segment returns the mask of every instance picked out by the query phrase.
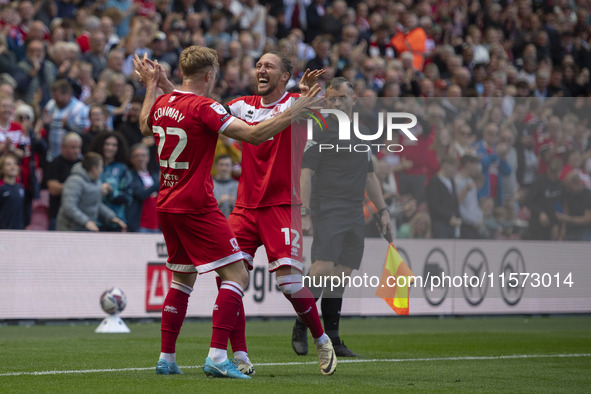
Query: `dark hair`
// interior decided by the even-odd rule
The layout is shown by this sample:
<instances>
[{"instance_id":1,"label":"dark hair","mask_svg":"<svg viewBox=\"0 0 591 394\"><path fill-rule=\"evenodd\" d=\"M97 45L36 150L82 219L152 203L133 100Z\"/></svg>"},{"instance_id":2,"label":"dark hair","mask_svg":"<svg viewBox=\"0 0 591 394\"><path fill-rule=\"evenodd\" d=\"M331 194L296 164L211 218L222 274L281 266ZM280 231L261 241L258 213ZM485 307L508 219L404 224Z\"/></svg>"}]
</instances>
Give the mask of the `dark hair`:
<instances>
[{"instance_id":1,"label":"dark hair","mask_svg":"<svg viewBox=\"0 0 591 394\"><path fill-rule=\"evenodd\" d=\"M271 51L263 54L263 55L270 54L277 56L280 60L281 65L281 69L283 72L287 72L289 73L290 77L293 76L293 66L291 60L284 54L280 52L275 51Z\"/></svg>"},{"instance_id":2,"label":"dark hair","mask_svg":"<svg viewBox=\"0 0 591 394\"><path fill-rule=\"evenodd\" d=\"M71 94L73 93L73 89L71 84L65 79L57 79L51 86L51 91L53 92L57 91L61 93L67 93Z\"/></svg>"},{"instance_id":3,"label":"dark hair","mask_svg":"<svg viewBox=\"0 0 591 394\"><path fill-rule=\"evenodd\" d=\"M82 166L86 171L90 171L93 168L97 167L103 163L103 159L101 155L95 152L88 152L83 156L82 161Z\"/></svg>"},{"instance_id":4,"label":"dark hair","mask_svg":"<svg viewBox=\"0 0 591 394\"><path fill-rule=\"evenodd\" d=\"M442 166L446 164L457 166L457 159L455 156L451 155L447 155L443 157L440 162Z\"/></svg>"},{"instance_id":5,"label":"dark hair","mask_svg":"<svg viewBox=\"0 0 591 394\"><path fill-rule=\"evenodd\" d=\"M467 154L467 155L462 156L460 160L460 166L463 167L468 164L473 163L477 163L479 162L478 158L472 155Z\"/></svg>"},{"instance_id":6,"label":"dark hair","mask_svg":"<svg viewBox=\"0 0 591 394\"><path fill-rule=\"evenodd\" d=\"M353 84L347 79L343 77L337 77L330 80L326 87L326 89L338 89L344 84L348 87L351 92L353 92Z\"/></svg>"},{"instance_id":7,"label":"dark hair","mask_svg":"<svg viewBox=\"0 0 591 394\"><path fill-rule=\"evenodd\" d=\"M116 162L125 163L127 162L128 154L128 148L127 143L124 137L121 133L113 131L103 131L96 136L92 141L90 146L89 151L98 153L103 157L104 144L106 140L111 137L115 137L118 143L118 147L115 159Z\"/></svg>"}]
</instances>

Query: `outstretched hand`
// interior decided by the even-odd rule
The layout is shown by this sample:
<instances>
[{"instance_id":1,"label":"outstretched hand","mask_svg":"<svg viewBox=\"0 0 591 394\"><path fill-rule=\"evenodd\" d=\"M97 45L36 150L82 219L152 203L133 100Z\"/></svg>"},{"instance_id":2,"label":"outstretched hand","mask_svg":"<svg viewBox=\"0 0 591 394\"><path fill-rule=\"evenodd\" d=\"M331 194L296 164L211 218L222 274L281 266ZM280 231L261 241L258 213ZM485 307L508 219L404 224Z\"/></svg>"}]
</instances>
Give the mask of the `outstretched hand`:
<instances>
[{"instance_id":1,"label":"outstretched hand","mask_svg":"<svg viewBox=\"0 0 591 394\"><path fill-rule=\"evenodd\" d=\"M323 99L321 97L317 97L321 90L321 88L318 84L314 84L307 92L301 94L300 98L296 100L295 104L291 108L292 113L292 117L296 119L302 118L310 108L319 107Z\"/></svg>"},{"instance_id":2,"label":"outstretched hand","mask_svg":"<svg viewBox=\"0 0 591 394\"><path fill-rule=\"evenodd\" d=\"M302 94L308 92L316 83L318 79L321 75L325 73L324 69L310 71L310 69L306 69L299 83L299 88Z\"/></svg>"}]
</instances>

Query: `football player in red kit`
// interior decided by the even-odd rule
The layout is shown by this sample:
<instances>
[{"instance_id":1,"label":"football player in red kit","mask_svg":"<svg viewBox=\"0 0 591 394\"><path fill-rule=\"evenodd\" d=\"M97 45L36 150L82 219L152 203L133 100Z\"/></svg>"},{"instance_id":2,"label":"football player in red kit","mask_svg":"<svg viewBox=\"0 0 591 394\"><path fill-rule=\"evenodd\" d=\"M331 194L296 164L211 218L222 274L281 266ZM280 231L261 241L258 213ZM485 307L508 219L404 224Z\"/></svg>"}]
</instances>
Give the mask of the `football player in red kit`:
<instances>
[{"instance_id":1,"label":"football player in red kit","mask_svg":"<svg viewBox=\"0 0 591 394\"><path fill-rule=\"evenodd\" d=\"M161 184L157 205L158 216L169 254L167 266L173 273L173 281L164 303L161 330L161 354L155 371L160 374L182 374L176 363L175 344L186 313L189 298L198 274L216 271L221 279L221 286L213 310L213 326L210 350L202 370L208 375L218 377L246 378L227 357L227 345L230 334L236 325L237 317L243 309L242 301L243 291L249 279L243 262L244 256L234 235L213 197L213 183L211 177L211 169L218 133L256 145L264 142L290 125L292 115L301 112L307 103L300 99L290 110L254 127L230 115L220 103L206 97L214 87L219 66L216 52L208 48L193 46L182 51L179 62L183 77L182 87L157 98L157 88L162 69L156 62L149 68L136 57L134 61L136 69L140 69L147 86L146 96L141 113L141 130L144 135L154 135L158 149L158 157L161 169ZM308 96L315 96L320 89L317 85L308 91Z\"/></svg>"},{"instance_id":2,"label":"football player in red kit","mask_svg":"<svg viewBox=\"0 0 591 394\"><path fill-rule=\"evenodd\" d=\"M249 264L252 268L252 259L259 246L264 244L269 262L269 270L276 273L278 286L312 334L318 354L321 374L330 375L335 371L337 361L331 341L324 332L312 293L302 285L301 219L299 190L302 154L306 143L306 132L294 133L290 124L278 134L259 145L243 144L242 170L235 207L229 219L230 225ZM291 61L281 53L265 53L256 64L257 82L257 95L238 98L229 102L230 113L251 125L256 125L268 119L272 119L282 114L294 104L299 95L286 92L286 86L293 72ZM247 374L254 371L246 350L244 313L240 313L237 324L229 337L239 369ZM306 71L299 86L308 95L310 87L324 71ZM175 87L162 76L160 86L164 92L171 92Z\"/></svg>"}]
</instances>

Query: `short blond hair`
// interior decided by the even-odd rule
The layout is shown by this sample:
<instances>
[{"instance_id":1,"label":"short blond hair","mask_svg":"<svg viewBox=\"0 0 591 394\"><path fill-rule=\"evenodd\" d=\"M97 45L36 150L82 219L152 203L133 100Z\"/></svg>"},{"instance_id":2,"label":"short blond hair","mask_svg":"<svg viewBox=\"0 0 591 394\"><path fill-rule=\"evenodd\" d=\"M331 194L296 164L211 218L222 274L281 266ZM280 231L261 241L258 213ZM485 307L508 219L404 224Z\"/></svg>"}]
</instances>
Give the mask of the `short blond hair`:
<instances>
[{"instance_id":1,"label":"short blond hair","mask_svg":"<svg viewBox=\"0 0 591 394\"><path fill-rule=\"evenodd\" d=\"M214 67L219 67L217 52L210 48L199 46L190 46L182 51L179 60L179 62L183 76L188 78L194 77L209 67L216 68Z\"/></svg>"}]
</instances>

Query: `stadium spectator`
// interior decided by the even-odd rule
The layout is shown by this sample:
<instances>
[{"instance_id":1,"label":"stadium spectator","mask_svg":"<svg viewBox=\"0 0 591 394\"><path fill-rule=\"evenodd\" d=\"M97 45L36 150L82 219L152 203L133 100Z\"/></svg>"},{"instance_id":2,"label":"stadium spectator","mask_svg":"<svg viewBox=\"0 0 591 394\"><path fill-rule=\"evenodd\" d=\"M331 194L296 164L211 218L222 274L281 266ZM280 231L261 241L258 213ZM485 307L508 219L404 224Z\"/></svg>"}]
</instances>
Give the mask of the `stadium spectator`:
<instances>
[{"instance_id":1,"label":"stadium spectator","mask_svg":"<svg viewBox=\"0 0 591 394\"><path fill-rule=\"evenodd\" d=\"M125 61L125 55L123 51L119 49L115 48L109 52L106 56L106 62L105 67L98 77L94 81L102 81L106 83L110 80L113 75L118 74L123 74Z\"/></svg>"},{"instance_id":2,"label":"stadium spectator","mask_svg":"<svg viewBox=\"0 0 591 394\"><path fill-rule=\"evenodd\" d=\"M216 170L216 175L213 176L213 192L221 212L228 218L234 207L237 195L238 185L238 181L232 178L232 167L233 169L232 158L228 155L220 155L215 158L214 163Z\"/></svg>"},{"instance_id":3,"label":"stadium spectator","mask_svg":"<svg viewBox=\"0 0 591 394\"><path fill-rule=\"evenodd\" d=\"M316 37L322 33L323 27L322 25L323 19L327 12L326 0L312 0L306 7L305 11L306 27L305 29L306 39L307 42L313 42ZM291 27L298 28L303 26L293 26ZM294 2L299 3L299 1L297 0ZM303 5L297 4L301 7Z\"/></svg>"},{"instance_id":4,"label":"stadium spectator","mask_svg":"<svg viewBox=\"0 0 591 394\"><path fill-rule=\"evenodd\" d=\"M395 55L394 49L391 44L391 38L389 34L389 24L381 24L375 32L370 38L368 48L368 53L370 57L379 57L388 60L394 59Z\"/></svg>"},{"instance_id":5,"label":"stadium spectator","mask_svg":"<svg viewBox=\"0 0 591 394\"><path fill-rule=\"evenodd\" d=\"M123 117L121 122L116 126L116 131L118 131L124 136L128 146L132 146L136 144L141 143L148 147L150 155L149 156L148 171L151 173L158 172L160 168L158 163L157 154L157 148L154 142L154 138L143 136L140 129L139 119L143 98L136 95L131 101L126 112Z\"/></svg>"},{"instance_id":6,"label":"stadium spectator","mask_svg":"<svg viewBox=\"0 0 591 394\"><path fill-rule=\"evenodd\" d=\"M401 153L402 158L413 165L406 165L404 170L398 174L398 178L401 194L409 194L420 204L425 201L425 186L429 180L438 169L437 157L431 147L434 137L434 133L437 127L442 124L445 115L443 109L436 104L433 104L427 107L427 116L430 122L421 122L413 129L413 133L418 141L413 141L405 136L402 142L404 149Z\"/></svg>"},{"instance_id":7,"label":"stadium spectator","mask_svg":"<svg viewBox=\"0 0 591 394\"><path fill-rule=\"evenodd\" d=\"M226 15L218 11L212 13L210 19L211 23L209 29L204 35L206 44L210 46L215 42L222 42L227 46L232 40L230 35L227 31L228 22Z\"/></svg>"},{"instance_id":8,"label":"stadium spectator","mask_svg":"<svg viewBox=\"0 0 591 394\"><path fill-rule=\"evenodd\" d=\"M241 170L242 152L237 142L226 136L221 133L216 144L216 148L214 158L214 162L217 157L224 155L227 155L231 157L233 162L232 171L232 176L236 178L240 178ZM217 174L217 170L215 166L212 169L212 176L215 176Z\"/></svg>"},{"instance_id":9,"label":"stadium spectator","mask_svg":"<svg viewBox=\"0 0 591 394\"><path fill-rule=\"evenodd\" d=\"M104 169L101 174L100 179L103 184L109 184L108 191L103 198L103 203L113 211L122 222L127 222L126 217L126 210L133 200L131 187L132 177L130 172L125 163L128 161L128 148L124 138L119 132L103 131L95 137L90 146L89 151L98 153L103 157L104 163ZM121 231L121 226L113 225L111 221L103 222L99 222L100 231Z\"/></svg>"},{"instance_id":10,"label":"stadium spectator","mask_svg":"<svg viewBox=\"0 0 591 394\"><path fill-rule=\"evenodd\" d=\"M63 136L63 141L61 145L61 154L46 166L43 175L43 182L49 193L49 230L55 230L58 212L61 204L61 198L65 181L70 174L73 165L80 161L82 143L82 139L77 133L71 132Z\"/></svg>"},{"instance_id":11,"label":"stadium spectator","mask_svg":"<svg viewBox=\"0 0 591 394\"><path fill-rule=\"evenodd\" d=\"M24 229L24 196L25 192L23 186L16 181L19 174L18 157L13 153L5 153L0 156L0 229L7 229L20 230Z\"/></svg>"},{"instance_id":12,"label":"stadium spectator","mask_svg":"<svg viewBox=\"0 0 591 394\"><path fill-rule=\"evenodd\" d=\"M130 170L132 178L130 187L133 200L126 208L126 217L129 232L156 233L160 231L156 212L156 207L158 190L160 185L158 172L149 172L148 165L150 161L150 153L148 147L140 143L136 143L130 149L130 154L129 161L131 165Z\"/></svg>"},{"instance_id":13,"label":"stadium spectator","mask_svg":"<svg viewBox=\"0 0 591 394\"><path fill-rule=\"evenodd\" d=\"M517 181L516 170L518 166L518 162L517 151L515 147L515 136L516 132L510 124L506 123L501 126L501 131L499 141L507 146L507 153L505 156L505 160L511 169L511 171L507 174L501 174L500 179L502 186L502 204L506 207L510 207L509 211L512 211L513 206L518 185ZM510 217L512 220L512 215Z\"/></svg>"},{"instance_id":14,"label":"stadium spectator","mask_svg":"<svg viewBox=\"0 0 591 394\"><path fill-rule=\"evenodd\" d=\"M494 199L490 197L486 196L480 199L479 204L483 216L483 220L481 229L481 233L485 239L499 239L502 234L502 225L497 220L495 216L495 206Z\"/></svg>"},{"instance_id":15,"label":"stadium spectator","mask_svg":"<svg viewBox=\"0 0 591 394\"><path fill-rule=\"evenodd\" d=\"M70 131L82 134L87 124L88 118L88 109L84 103L73 97L73 90L71 85L67 80L61 79L53 83L51 88L53 97L47 104L43 112L42 119L44 123L47 134L48 145L47 160L49 162L59 155L61 151L61 143L65 134Z\"/></svg>"},{"instance_id":16,"label":"stadium spectator","mask_svg":"<svg viewBox=\"0 0 591 394\"><path fill-rule=\"evenodd\" d=\"M62 192L62 200L58 213L56 229L60 231L86 231L99 232L99 227L97 223L99 219L104 223L112 223L125 229L126 224L117 217L114 212L101 202L103 188L100 182L100 178L103 168L103 161L100 155L94 152L89 152L83 156L82 162L74 164L71 174L65 181Z\"/></svg>"},{"instance_id":17,"label":"stadium spectator","mask_svg":"<svg viewBox=\"0 0 591 394\"><path fill-rule=\"evenodd\" d=\"M19 161L25 157L24 145L26 144L26 135L23 130L21 125L17 122L13 122L15 107L14 98L7 96L0 96L0 155L9 152L14 153L17 157Z\"/></svg>"},{"instance_id":18,"label":"stadium spectator","mask_svg":"<svg viewBox=\"0 0 591 394\"><path fill-rule=\"evenodd\" d=\"M105 37L106 41L105 48L105 52L110 53L111 50L119 45L120 41L120 37L115 33L114 23L112 18L104 13L100 20L100 27Z\"/></svg>"},{"instance_id":19,"label":"stadium spectator","mask_svg":"<svg viewBox=\"0 0 591 394\"><path fill-rule=\"evenodd\" d=\"M100 19L93 15L86 17L84 9L80 9L76 12L78 17L84 17L83 24L83 31L76 37L76 41L80 47L81 54L84 54L90 50L90 37L91 33L100 29Z\"/></svg>"},{"instance_id":20,"label":"stadium spectator","mask_svg":"<svg viewBox=\"0 0 591 394\"><path fill-rule=\"evenodd\" d=\"M167 36L163 31L159 31L154 34L150 47L152 53L151 57L155 60L158 60L161 64L165 63L171 66L174 71L178 62L178 55L175 49L169 51L168 45Z\"/></svg>"},{"instance_id":21,"label":"stadium spectator","mask_svg":"<svg viewBox=\"0 0 591 394\"><path fill-rule=\"evenodd\" d=\"M403 224L398 231L397 238L402 239L431 239L431 219L428 213L424 212L418 212L411 218L410 222Z\"/></svg>"},{"instance_id":22,"label":"stadium spectator","mask_svg":"<svg viewBox=\"0 0 591 394\"><path fill-rule=\"evenodd\" d=\"M460 217L462 221L460 232L461 238L466 239L476 239L480 238L480 230L482 226L483 218L482 212L479 206L477 192L476 184L472 178L478 173L480 161L475 156L465 155L460 159L460 168L454 179L457 190Z\"/></svg>"},{"instance_id":23,"label":"stadium spectator","mask_svg":"<svg viewBox=\"0 0 591 394\"><path fill-rule=\"evenodd\" d=\"M106 86L107 90L107 96L104 103L109 111L109 117L107 123L111 129L114 124L119 122L121 117L125 112L134 95L134 91L133 86L127 83L126 77L122 74L113 74L109 79Z\"/></svg>"},{"instance_id":24,"label":"stadium spectator","mask_svg":"<svg viewBox=\"0 0 591 394\"><path fill-rule=\"evenodd\" d=\"M338 124L333 116L327 119L327 130L316 130L313 139L316 143L305 151L302 162L301 183L301 196L302 232L313 231L312 264L309 275L312 279L310 290L317 301L322 296L321 307L326 333L332 342L336 356L342 357L354 357L358 356L341 341L339 333L340 314L345 286L326 288L314 285L317 279L332 275L350 277L353 270L359 269L363 253L365 226L363 210L364 196L367 195L376 208L377 223L381 233L390 241L393 231L388 209L384 201L379 181L375 174L370 155L366 152L323 152L318 148L324 144L339 145L338 132ZM327 108L339 109L351 118L355 99L351 82L341 77L330 80L326 90ZM306 325L297 317L293 328L292 347L297 354L306 355L308 350ZM360 139L352 138L351 145L362 143ZM365 127L361 134L369 134Z\"/></svg>"},{"instance_id":25,"label":"stadium spectator","mask_svg":"<svg viewBox=\"0 0 591 394\"><path fill-rule=\"evenodd\" d=\"M5 73L12 74L16 68L17 62L17 58L14 52L8 46L6 36L5 34L0 34L0 73Z\"/></svg>"},{"instance_id":26,"label":"stadium spectator","mask_svg":"<svg viewBox=\"0 0 591 394\"><path fill-rule=\"evenodd\" d=\"M26 57L22 60L18 62L17 67L14 71L14 78L17 83L16 92L16 97L33 106L38 105L43 108L51 98L50 92L50 88L56 79L57 71L53 63L45 58L46 54L45 43L39 40L32 40L27 42L26 47ZM40 91L40 98L37 97Z\"/></svg>"},{"instance_id":27,"label":"stadium spectator","mask_svg":"<svg viewBox=\"0 0 591 394\"><path fill-rule=\"evenodd\" d=\"M548 166L547 173L542 175L535 180L530 189L527 196L526 205L531 210L531 216L529 224L529 231L530 239L535 240L555 240L559 238L559 225L557 213L564 213L563 209L564 187L559 178L562 169L563 163L559 158L553 158Z\"/></svg>"},{"instance_id":28,"label":"stadium spectator","mask_svg":"<svg viewBox=\"0 0 591 394\"><path fill-rule=\"evenodd\" d=\"M265 20L267 16L267 10L263 5L259 4L258 0L245 0L242 4L242 10L239 16L239 29L252 32L255 40L255 48L261 51L266 41Z\"/></svg>"},{"instance_id":29,"label":"stadium spectator","mask_svg":"<svg viewBox=\"0 0 591 394\"><path fill-rule=\"evenodd\" d=\"M33 108L27 104L20 102L14 111L14 120L22 127L22 138L19 147L24 153L20 163L21 171L21 175L20 180L25 189L24 223L26 228L30 224L32 213L33 200L40 198L40 186L37 173L41 168L43 164L47 149L46 143L42 136L42 122L35 119L35 114Z\"/></svg>"},{"instance_id":30,"label":"stadium spectator","mask_svg":"<svg viewBox=\"0 0 591 394\"><path fill-rule=\"evenodd\" d=\"M426 190L426 195L429 212L432 222L432 232L433 238L459 238L462 221L459 210L458 195L454 179L456 173L457 161L454 157L448 157L442 159L440 168L436 175L430 180Z\"/></svg>"},{"instance_id":31,"label":"stadium spectator","mask_svg":"<svg viewBox=\"0 0 591 394\"><path fill-rule=\"evenodd\" d=\"M568 241L591 241L591 191L585 187L579 176L576 172L571 172L564 179L565 190L564 203L564 213L558 211L556 214L557 220L562 223L561 238Z\"/></svg>"},{"instance_id":32,"label":"stadium spectator","mask_svg":"<svg viewBox=\"0 0 591 394\"><path fill-rule=\"evenodd\" d=\"M331 61L330 57L331 41L330 37L325 35L320 35L315 38L312 44L316 55L315 57L307 62L305 67L310 70L321 69L330 65Z\"/></svg>"},{"instance_id":33,"label":"stadium spectator","mask_svg":"<svg viewBox=\"0 0 591 394\"><path fill-rule=\"evenodd\" d=\"M570 150L564 155L565 159L565 162L560 178L563 182L568 174L572 172L576 173L579 177L583 184L586 189L591 189L591 178L589 174L583 170L583 154L578 150Z\"/></svg>"},{"instance_id":34,"label":"stadium spectator","mask_svg":"<svg viewBox=\"0 0 591 394\"><path fill-rule=\"evenodd\" d=\"M39 186L35 171L39 166L39 154L43 153L44 145L38 141L40 137L39 133L35 134L34 131L29 129L32 125L29 123L35 119L28 121L24 118L34 116L32 108L23 103L19 106L20 112L16 114L14 100L8 96L0 96L0 156L4 153L14 153L19 160L19 175L18 182L23 186L25 191L24 202L24 225L25 227L30 223L32 203L33 199L39 197ZM15 115L19 116L15 120ZM23 124L27 129L23 129Z\"/></svg>"},{"instance_id":35,"label":"stadium spectator","mask_svg":"<svg viewBox=\"0 0 591 394\"><path fill-rule=\"evenodd\" d=\"M418 24L418 20L417 15L412 12L408 11L402 14L402 23L401 27L391 39L392 46L393 46L397 53L411 52L413 56L412 64L416 70L421 71L423 70L424 60L424 54L426 50L426 43L427 37L425 31Z\"/></svg>"},{"instance_id":36,"label":"stadium spectator","mask_svg":"<svg viewBox=\"0 0 591 394\"><path fill-rule=\"evenodd\" d=\"M89 118L90 124L82 136L82 153L84 154L90 150L90 147L95 138L100 134L106 131L112 131L107 125L108 114L108 110L104 106L100 105L93 105L89 107Z\"/></svg>"},{"instance_id":37,"label":"stadium spectator","mask_svg":"<svg viewBox=\"0 0 591 394\"><path fill-rule=\"evenodd\" d=\"M104 9L115 8L120 12L121 16L121 20L117 27L116 33L120 37L125 37L129 34L131 21L132 17L139 8L141 4L132 0L107 0L104 4Z\"/></svg>"},{"instance_id":38,"label":"stadium spectator","mask_svg":"<svg viewBox=\"0 0 591 394\"><path fill-rule=\"evenodd\" d=\"M493 197L497 206L503 205L503 185L501 179L503 175L509 175L512 170L506 160L507 155L509 151L509 146L505 143L499 143L499 127L497 123L489 123L485 126L482 135L484 137L475 144L477 157L481 160L482 171L484 175L484 185L478 191L479 198L486 196Z\"/></svg>"},{"instance_id":39,"label":"stadium spectator","mask_svg":"<svg viewBox=\"0 0 591 394\"><path fill-rule=\"evenodd\" d=\"M92 75L95 80L97 80L102 72L106 67L107 60L105 54L106 42L106 38L104 34L101 29L96 29L90 33L89 40L89 50L82 55L82 60L91 64L92 64L93 68Z\"/></svg>"}]
</instances>

